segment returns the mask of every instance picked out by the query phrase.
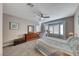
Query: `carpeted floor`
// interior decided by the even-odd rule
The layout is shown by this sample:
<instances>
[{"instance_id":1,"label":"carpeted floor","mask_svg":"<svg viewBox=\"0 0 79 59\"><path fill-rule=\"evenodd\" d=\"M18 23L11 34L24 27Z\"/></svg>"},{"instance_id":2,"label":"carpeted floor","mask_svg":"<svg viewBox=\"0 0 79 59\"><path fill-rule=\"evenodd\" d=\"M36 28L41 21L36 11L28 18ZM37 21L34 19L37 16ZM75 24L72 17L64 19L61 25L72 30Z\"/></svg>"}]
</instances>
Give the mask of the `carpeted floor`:
<instances>
[{"instance_id":1,"label":"carpeted floor","mask_svg":"<svg viewBox=\"0 0 79 59\"><path fill-rule=\"evenodd\" d=\"M3 55L6 56L44 56L42 54L35 49L36 41L37 40L34 40L24 43L14 46L7 47L3 48Z\"/></svg>"}]
</instances>

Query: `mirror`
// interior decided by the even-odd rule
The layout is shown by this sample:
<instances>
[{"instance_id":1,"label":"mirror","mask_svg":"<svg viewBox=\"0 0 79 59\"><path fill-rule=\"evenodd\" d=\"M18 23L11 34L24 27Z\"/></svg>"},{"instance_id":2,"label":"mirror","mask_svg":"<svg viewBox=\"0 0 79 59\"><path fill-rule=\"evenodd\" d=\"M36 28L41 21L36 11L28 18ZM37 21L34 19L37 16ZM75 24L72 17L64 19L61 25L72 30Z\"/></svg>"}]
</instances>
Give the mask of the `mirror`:
<instances>
[{"instance_id":1,"label":"mirror","mask_svg":"<svg viewBox=\"0 0 79 59\"><path fill-rule=\"evenodd\" d=\"M32 25L28 25L28 33L34 32L34 26Z\"/></svg>"}]
</instances>

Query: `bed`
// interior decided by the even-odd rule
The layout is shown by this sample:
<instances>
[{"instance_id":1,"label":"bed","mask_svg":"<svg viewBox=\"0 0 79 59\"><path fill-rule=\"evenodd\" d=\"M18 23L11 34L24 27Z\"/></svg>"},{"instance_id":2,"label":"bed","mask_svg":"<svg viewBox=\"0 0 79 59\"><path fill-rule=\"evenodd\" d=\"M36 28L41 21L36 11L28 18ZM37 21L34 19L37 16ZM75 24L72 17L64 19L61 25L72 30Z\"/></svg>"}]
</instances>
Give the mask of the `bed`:
<instances>
[{"instance_id":1,"label":"bed","mask_svg":"<svg viewBox=\"0 0 79 59\"><path fill-rule=\"evenodd\" d=\"M57 38L52 37L54 38L46 37L42 37L44 38L40 38L37 42L36 49L42 53L42 54L47 56L53 54L51 53L55 53L57 51L61 51L67 54L72 56L73 55L74 55L73 49L74 50L73 48L74 44L75 41L73 40L79 39L79 38L72 38L72 41L71 39L69 40L70 39L66 40L68 41L64 40Z\"/></svg>"}]
</instances>

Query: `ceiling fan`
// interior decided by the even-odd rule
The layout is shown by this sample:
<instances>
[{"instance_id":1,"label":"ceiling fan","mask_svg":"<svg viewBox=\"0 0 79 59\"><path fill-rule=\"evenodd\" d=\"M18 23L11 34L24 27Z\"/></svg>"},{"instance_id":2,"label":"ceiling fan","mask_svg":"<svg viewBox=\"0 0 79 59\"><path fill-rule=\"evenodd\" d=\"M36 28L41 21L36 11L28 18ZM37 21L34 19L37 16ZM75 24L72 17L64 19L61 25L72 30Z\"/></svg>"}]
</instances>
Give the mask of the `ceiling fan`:
<instances>
[{"instance_id":1,"label":"ceiling fan","mask_svg":"<svg viewBox=\"0 0 79 59\"><path fill-rule=\"evenodd\" d=\"M40 11L35 9L37 9L38 8L34 8L34 4L30 3L27 3L28 6L32 8L33 13L34 13L40 17L41 17L40 21L41 20L45 18L50 18L50 16L44 14Z\"/></svg>"}]
</instances>

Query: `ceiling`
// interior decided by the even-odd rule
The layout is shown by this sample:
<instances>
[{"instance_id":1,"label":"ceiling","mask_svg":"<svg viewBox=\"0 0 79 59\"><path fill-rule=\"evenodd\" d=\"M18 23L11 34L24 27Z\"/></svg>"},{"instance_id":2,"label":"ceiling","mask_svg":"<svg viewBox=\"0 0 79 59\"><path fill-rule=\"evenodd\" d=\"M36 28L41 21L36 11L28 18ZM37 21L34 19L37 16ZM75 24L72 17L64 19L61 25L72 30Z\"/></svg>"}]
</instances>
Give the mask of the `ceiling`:
<instances>
[{"instance_id":1,"label":"ceiling","mask_svg":"<svg viewBox=\"0 0 79 59\"><path fill-rule=\"evenodd\" d=\"M50 21L51 20L55 20L61 18L68 17L74 15L78 7L78 4L76 3L33 3L34 7L32 10L31 7L30 7L25 3L5 3L3 6L3 12L7 14L19 17L27 20L34 21L34 22L37 21L35 22L39 21L40 17L33 13L33 11L38 11L36 10L41 11L44 15L48 15L51 17L49 18L46 19L46 18L40 21L43 22Z\"/></svg>"}]
</instances>

